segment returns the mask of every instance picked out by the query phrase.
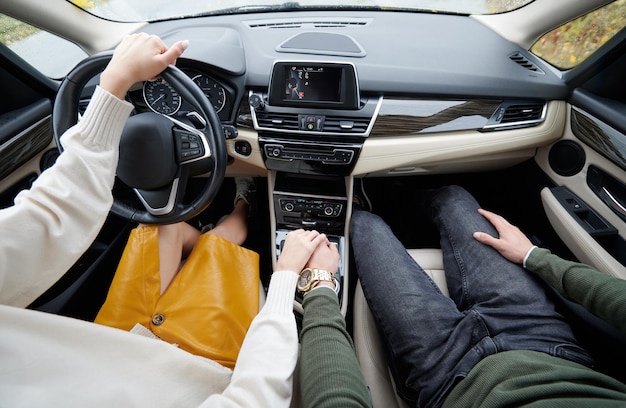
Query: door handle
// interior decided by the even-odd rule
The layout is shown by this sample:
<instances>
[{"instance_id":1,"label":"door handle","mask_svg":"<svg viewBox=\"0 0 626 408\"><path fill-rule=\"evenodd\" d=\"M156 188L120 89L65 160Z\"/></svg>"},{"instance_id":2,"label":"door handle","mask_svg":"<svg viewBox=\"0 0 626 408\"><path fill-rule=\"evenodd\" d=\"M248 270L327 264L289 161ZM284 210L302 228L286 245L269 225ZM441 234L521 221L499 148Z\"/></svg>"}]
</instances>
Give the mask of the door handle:
<instances>
[{"instance_id":1,"label":"door handle","mask_svg":"<svg viewBox=\"0 0 626 408\"><path fill-rule=\"evenodd\" d=\"M622 204L612 195L606 187L602 187L602 190L604 194L605 194L607 199L606 202L613 210L620 214L624 217L626 217L626 207Z\"/></svg>"}]
</instances>

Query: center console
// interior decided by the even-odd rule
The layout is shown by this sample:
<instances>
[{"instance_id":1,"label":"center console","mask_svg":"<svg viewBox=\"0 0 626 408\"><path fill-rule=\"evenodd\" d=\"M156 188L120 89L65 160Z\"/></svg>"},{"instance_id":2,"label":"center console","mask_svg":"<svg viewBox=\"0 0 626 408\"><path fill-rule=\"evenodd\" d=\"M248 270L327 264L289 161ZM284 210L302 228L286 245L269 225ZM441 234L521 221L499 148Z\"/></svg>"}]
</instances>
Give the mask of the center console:
<instances>
[{"instance_id":1,"label":"center console","mask_svg":"<svg viewBox=\"0 0 626 408\"><path fill-rule=\"evenodd\" d=\"M381 104L382 98L367 98L360 95L355 65L348 63L317 61L278 61L274 64L267 92L256 91L249 94L252 119L268 174L273 260L279 256L288 232L297 229L314 229L326 234L331 242L336 245L341 258L336 278L340 285L339 296L342 313L347 314L348 261L348 227L352 197L352 172L364 142L369 134ZM300 295L296 293L294 310L302 312Z\"/></svg>"},{"instance_id":2,"label":"center console","mask_svg":"<svg viewBox=\"0 0 626 408\"><path fill-rule=\"evenodd\" d=\"M348 222L350 214L351 199L348 193L351 189L351 177L315 176L271 171L268 177L268 184L273 205L270 210L271 216L272 234L274 238L273 252L275 261L280 254L287 235L291 231L297 229L314 229L327 235L328 239L336 246L340 255L340 263L335 277L338 284L338 293L343 315L347 310L347 295L348 275ZM302 312L301 301L301 294L296 293L294 307L296 311Z\"/></svg>"}]
</instances>

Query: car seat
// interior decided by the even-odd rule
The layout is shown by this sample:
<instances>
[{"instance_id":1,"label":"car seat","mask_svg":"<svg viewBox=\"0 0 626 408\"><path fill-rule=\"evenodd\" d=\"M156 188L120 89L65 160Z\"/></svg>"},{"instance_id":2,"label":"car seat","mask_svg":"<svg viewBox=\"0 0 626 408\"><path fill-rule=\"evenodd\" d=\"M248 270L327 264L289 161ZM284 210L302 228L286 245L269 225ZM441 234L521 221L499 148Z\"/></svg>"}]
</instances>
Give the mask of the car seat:
<instances>
[{"instance_id":1,"label":"car seat","mask_svg":"<svg viewBox=\"0 0 626 408\"><path fill-rule=\"evenodd\" d=\"M374 320L363 294L360 282L357 282L353 303L354 313L354 342L357 357L372 396L373 407L390 408L394 407L407 408L408 404L397 395L394 382L387 365L386 358ZM449 295L443 267L442 253L440 249L409 249L408 252L431 278L445 295Z\"/></svg>"}]
</instances>

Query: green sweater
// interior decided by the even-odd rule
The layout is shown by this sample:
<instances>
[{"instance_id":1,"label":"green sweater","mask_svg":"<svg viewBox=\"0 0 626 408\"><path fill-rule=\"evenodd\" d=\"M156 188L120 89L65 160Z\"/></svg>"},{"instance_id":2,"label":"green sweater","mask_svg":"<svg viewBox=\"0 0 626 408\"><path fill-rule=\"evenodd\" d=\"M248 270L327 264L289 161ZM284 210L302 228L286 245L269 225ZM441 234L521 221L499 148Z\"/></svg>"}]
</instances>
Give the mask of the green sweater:
<instances>
[{"instance_id":1,"label":"green sweater","mask_svg":"<svg viewBox=\"0 0 626 408\"><path fill-rule=\"evenodd\" d=\"M486 357L472 369L467 377L454 387L444 403L444 407L547 407L626 407L626 385L610 377L573 362L534 351L507 351ZM527 269L538 275L565 297L579 304L626 334L626 281L603 274L586 265L564 260L544 249L536 248L531 253L527 261Z\"/></svg>"},{"instance_id":2,"label":"green sweater","mask_svg":"<svg viewBox=\"0 0 626 408\"><path fill-rule=\"evenodd\" d=\"M301 352L299 370L303 408L312 407L318 408L329 407L371 407L370 395L356 358L351 338L346 329L345 320L340 311L337 295L331 289L321 287L306 294L303 303L304 310L302 331L300 335L301 343Z\"/></svg>"}]
</instances>

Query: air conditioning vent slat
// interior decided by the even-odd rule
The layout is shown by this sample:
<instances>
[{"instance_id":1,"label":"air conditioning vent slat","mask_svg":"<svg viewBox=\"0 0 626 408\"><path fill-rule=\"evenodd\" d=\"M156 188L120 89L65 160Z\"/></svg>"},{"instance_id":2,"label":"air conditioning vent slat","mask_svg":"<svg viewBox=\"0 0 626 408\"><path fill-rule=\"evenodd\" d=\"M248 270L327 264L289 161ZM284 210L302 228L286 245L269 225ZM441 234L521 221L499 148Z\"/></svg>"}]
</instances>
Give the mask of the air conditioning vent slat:
<instances>
[{"instance_id":1,"label":"air conditioning vent slat","mask_svg":"<svg viewBox=\"0 0 626 408\"><path fill-rule=\"evenodd\" d=\"M340 117L326 116L324 123L324 131L329 132L361 133L365 133L369 125L369 120L365 119L349 117Z\"/></svg>"},{"instance_id":2,"label":"air conditioning vent slat","mask_svg":"<svg viewBox=\"0 0 626 408\"><path fill-rule=\"evenodd\" d=\"M516 52L510 56L510 59L519 65L528 70L541 74L545 74L538 66L530 61L527 57L522 54L518 52Z\"/></svg>"},{"instance_id":3,"label":"air conditioning vent slat","mask_svg":"<svg viewBox=\"0 0 626 408\"><path fill-rule=\"evenodd\" d=\"M547 113L548 106L545 102L522 101L506 101L501 104L492 115L487 124L483 128L484 131L515 129L536 126L544 121Z\"/></svg>"},{"instance_id":4,"label":"air conditioning vent slat","mask_svg":"<svg viewBox=\"0 0 626 408\"><path fill-rule=\"evenodd\" d=\"M330 18L322 20L308 19L302 18L304 19L288 20L258 20L245 22L251 29L269 29L292 28L301 28L305 27L314 28L339 28L363 26L367 25L372 19L365 19L353 18L355 19L338 18L334 19Z\"/></svg>"},{"instance_id":5,"label":"air conditioning vent slat","mask_svg":"<svg viewBox=\"0 0 626 408\"><path fill-rule=\"evenodd\" d=\"M90 101L90 99L81 99L79 102L78 107L78 111L80 115L83 115L86 110L88 105Z\"/></svg>"},{"instance_id":6,"label":"air conditioning vent slat","mask_svg":"<svg viewBox=\"0 0 626 408\"><path fill-rule=\"evenodd\" d=\"M500 123L507 123L522 122L540 120L542 117L544 106L543 104L534 104L536 105L528 104L524 104L522 105L512 105L507 108Z\"/></svg>"},{"instance_id":7,"label":"air conditioning vent slat","mask_svg":"<svg viewBox=\"0 0 626 408\"><path fill-rule=\"evenodd\" d=\"M370 118L349 117L337 116L324 116L322 130L315 130L315 132L332 133L340 133L357 135L366 133L370 123ZM302 120L298 114L261 112L256 112L256 119L259 127L265 129L270 129L278 131L304 131L304 124L299 122Z\"/></svg>"},{"instance_id":8,"label":"air conditioning vent slat","mask_svg":"<svg viewBox=\"0 0 626 408\"><path fill-rule=\"evenodd\" d=\"M286 114L274 113L270 114L266 113L257 113L257 119L259 127L266 128L270 128L280 130L299 130L298 118L298 114Z\"/></svg>"}]
</instances>

